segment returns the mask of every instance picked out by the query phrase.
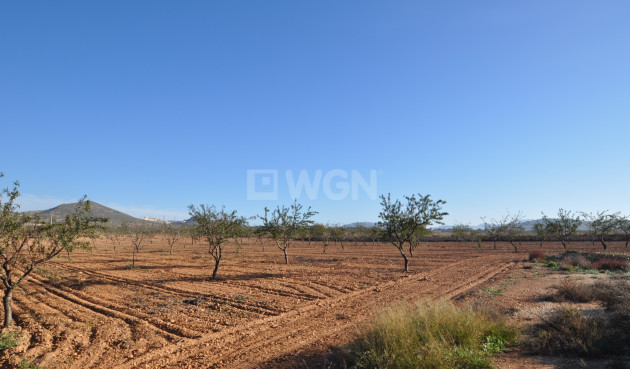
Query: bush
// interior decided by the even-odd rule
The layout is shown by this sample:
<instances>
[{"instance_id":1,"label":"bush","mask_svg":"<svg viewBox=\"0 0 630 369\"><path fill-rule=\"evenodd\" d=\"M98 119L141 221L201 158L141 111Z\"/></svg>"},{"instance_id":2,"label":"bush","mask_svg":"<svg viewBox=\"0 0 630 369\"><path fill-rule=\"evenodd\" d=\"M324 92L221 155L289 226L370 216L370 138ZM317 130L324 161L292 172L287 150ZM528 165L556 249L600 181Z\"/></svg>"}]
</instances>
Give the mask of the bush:
<instances>
[{"instance_id":1,"label":"bush","mask_svg":"<svg viewBox=\"0 0 630 369\"><path fill-rule=\"evenodd\" d=\"M591 261L581 254L577 252L570 252L562 255L559 263L561 266L571 266L574 268L580 267L579 268L587 270L592 268L592 264Z\"/></svg>"},{"instance_id":2,"label":"bush","mask_svg":"<svg viewBox=\"0 0 630 369\"><path fill-rule=\"evenodd\" d=\"M529 253L529 261L542 261L546 259L547 257L545 252L541 250L534 250Z\"/></svg>"},{"instance_id":3,"label":"bush","mask_svg":"<svg viewBox=\"0 0 630 369\"><path fill-rule=\"evenodd\" d=\"M575 302L589 302L595 299L592 286L584 284L577 283L571 280L564 280L559 286L555 286L556 292L558 297L565 300Z\"/></svg>"},{"instance_id":4,"label":"bush","mask_svg":"<svg viewBox=\"0 0 630 369\"><path fill-rule=\"evenodd\" d=\"M627 262L622 260L610 258L608 259L601 259L597 261L592 263L593 267L598 270L620 271L627 270Z\"/></svg>"},{"instance_id":5,"label":"bush","mask_svg":"<svg viewBox=\"0 0 630 369\"><path fill-rule=\"evenodd\" d=\"M603 345L602 342L605 335L605 321L601 315L596 315L586 316L581 312L573 308L562 308L553 312L535 327L536 333L534 340L530 344L530 349L535 352L554 355L561 354L580 356L596 356L602 354Z\"/></svg>"},{"instance_id":6,"label":"bush","mask_svg":"<svg viewBox=\"0 0 630 369\"><path fill-rule=\"evenodd\" d=\"M553 269L559 269L557 262L550 260L545 260L545 265Z\"/></svg>"},{"instance_id":7,"label":"bush","mask_svg":"<svg viewBox=\"0 0 630 369\"><path fill-rule=\"evenodd\" d=\"M535 327L534 338L529 344L532 351L550 354L566 354L586 357L619 355L630 351L630 282L623 280L612 282L597 282L590 286L567 281L557 288L558 295L568 300L581 302L597 300L602 302L606 311L595 312L587 315L573 308L563 308L552 313L540 324Z\"/></svg>"},{"instance_id":8,"label":"bush","mask_svg":"<svg viewBox=\"0 0 630 369\"><path fill-rule=\"evenodd\" d=\"M575 251L570 251L562 254L548 257L544 262L547 266L557 270L567 270L572 271L576 268L587 270L591 269L615 271L621 271L628 270L628 264L630 260L627 256L621 255L614 255L594 253L586 253Z\"/></svg>"},{"instance_id":9,"label":"bush","mask_svg":"<svg viewBox=\"0 0 630 369\"><path fill-rule=\"evenodd\" d=\"M593 284L593 293L595 298L603 303L604 307L609 311L618 311L623 310L625 306L630 306L630 283L624 280L618 280L613 282L609 281L598 281Z\"/></svg>"},{"instance_id":10,"label":"bush","mask_svg":"<svg viewBox=\"0 0 630 369\"><path fill-rule=\"evenodd\" d=\"M375 322L361 332L360 337L351 348L351 359L357 368L432 368L436 369L447 368L493 368L487 357L495 352L503 351L508 346L516 341L517 330L501 322L492 320L487 316L469 309L460 309L449 303L443 303L430 306L422 305L413 306L407 305L388 310L378 315Z\"/></svg>"}]
</instances>

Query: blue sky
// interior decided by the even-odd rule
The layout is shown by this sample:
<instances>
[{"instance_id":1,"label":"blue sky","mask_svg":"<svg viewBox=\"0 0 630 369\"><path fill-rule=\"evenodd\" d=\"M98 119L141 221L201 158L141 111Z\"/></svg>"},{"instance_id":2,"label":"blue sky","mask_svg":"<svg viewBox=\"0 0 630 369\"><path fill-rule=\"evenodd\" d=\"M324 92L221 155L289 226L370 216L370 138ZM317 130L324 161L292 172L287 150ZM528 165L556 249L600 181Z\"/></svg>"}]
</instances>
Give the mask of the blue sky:
<instances>
[{"instance_id":1,"label":"blue sky","mask_svg":"<svg viewBox=\"0 0 630 369\"><path fill-rule=\"evenodd\" d=\"M448 223L480 223L481 216L498 218L507 212L522 211L528 219L560 209L592 211L608 209L630 214L629 170L630 103L630 50L628 46L630 1L474 1L427 2L411 1L237 1L231 2L114 1L4 2L0 7L0 122L3 153L0 168L8 180L21 181L23 210L47 208L87 195L93 200L137 216L185 219L188 204L220 204L248 216L262 213L263 208L292 202L286 171L297 177L302 170L312 182L319 173L357 173L366 181L375 170L377 191L398 196L422 192L447 201ZM357 198L330 199L322 182L313 200L303 192L298 200L318 211L317 222L377 221L380 203L360 187ZM262 169L278 170L278 201L247 199L247 171ZM328 187L334 193L353 180L334 177Z\"/></svg>"}]
</instances>

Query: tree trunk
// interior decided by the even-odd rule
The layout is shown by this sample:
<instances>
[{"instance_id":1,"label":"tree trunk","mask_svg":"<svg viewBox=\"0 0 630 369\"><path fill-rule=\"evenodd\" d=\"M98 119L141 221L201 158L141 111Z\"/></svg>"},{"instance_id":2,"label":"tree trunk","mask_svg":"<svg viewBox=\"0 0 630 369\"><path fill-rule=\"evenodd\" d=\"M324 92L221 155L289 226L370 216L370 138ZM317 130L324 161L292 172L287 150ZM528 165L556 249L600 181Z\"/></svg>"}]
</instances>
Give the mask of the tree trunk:
<instances>
[{"instance_id":1,"label":"tree trunk","mask_svg":"<svg viewBox=\"0 0 630 369\"><path fill-rule=\"evenodd\" d=\"M517 247L513 241L511 240L510 239L510 243L513 247L515 251L516 254L518 251Z\"/></svg>"},{"instance_id":2,"label":"tree trunk","mask_svg":"<svg viewBox=\"0 0 630 369\"><path fill-rule=\"evenodd\" d=\"M132 267L135 267L135 258L136 250L134 246L132 253Z\"/></svg>"},{"instance_id":3,"label":"tree trunk","mask_svg":"<svg viewBox=\"0 0 630 369\"><path fill-rule=\"evenodd\" d=\"M566 247L566 243L564 239L562 240L561 241L564 249L566 250L567 246Z\"/></svg>"},{"instance_id":4,"label":"tree trunk","mask_svg":"<svg viewBox=\"0 0 630 369\"><path fill-rule=\"evenodd\" d=\"M602 234L600 237L600 241L603 246L605 252L607 250L607 246L604 240L604 236Z\"/></svg>"},{"instance_id":5,"label":"tree trunk","mask_svg":"<svg viewBox=\"0 0 630 369\"><path fill-rule=\"evenodd\" d=\"M12 294L13 290L11 289L5 289L5 293L3 298L4 314L4 328L11 328L13 324L12 301Z\"/></svg>"},{"instance_id":6,"label":"tree trunk","mask_svg":"<svg viewBox=\"0 0 630 369\"><path fill-rule=\"evenodd\" d=\"M404 259L404 271L407 272L408 272L408 259L404 253L402 255Z\"/></svg>"},{"instance_id":7,"label":"tree trunk","mask_svg":"<svg viewBox=\"0 0 630 369\"><path fill-rule=\"evenodd\" d=\"M289 263L288 258L287 248L285 247L283 250L285 260L285 264L288 264Z\"/></svg>"},{"instance_id":8,"label":"tree trunk","mask_svg":"<svg viewBox=\"0 0 630 369\"><path fill-rule=\"evenodd\" d=\"M219 266L219 264L220 260L216 260L215 258L215 264L212 275L212 277L213 281L216 277Z\"/></svg>"},{"instance_id":9,"label":"tree trunk","mask_svg":"<svg viewBox=\"0 0 630 369\"><path fill-rule=\"evenodd\" d=\"M411 243L409 245L409 249L410 257L413 257L413 247Z\"/></svg>"}]
</instances>

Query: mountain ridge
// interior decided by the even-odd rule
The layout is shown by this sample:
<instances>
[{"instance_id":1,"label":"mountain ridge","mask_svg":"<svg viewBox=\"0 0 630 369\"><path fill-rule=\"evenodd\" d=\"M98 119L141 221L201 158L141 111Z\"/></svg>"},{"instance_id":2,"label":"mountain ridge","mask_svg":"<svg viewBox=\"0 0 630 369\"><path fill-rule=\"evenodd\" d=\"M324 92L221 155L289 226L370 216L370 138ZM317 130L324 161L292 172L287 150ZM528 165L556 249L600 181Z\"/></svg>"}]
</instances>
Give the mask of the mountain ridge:
<instances>
[{"instance_id":1,"label":"mountain ridge","mask_svg":"<svg viewBox=\"0 0 630 369\"><path fill-rule=\"evenodd\" d=\"M90 211L93 216L107 218L109 219L108 225L112 225L115 226L124 224L143 223L147 221L137 218L114 209L105 206L94 201L90 201ZM24 214L39 216L43 220L49 220L53 222L60 222L64 220L66 216L72 214L75 210L77 203L70 203L62 204L52 208L45 210L25 211Z\"/></svg>"}]
</instances>

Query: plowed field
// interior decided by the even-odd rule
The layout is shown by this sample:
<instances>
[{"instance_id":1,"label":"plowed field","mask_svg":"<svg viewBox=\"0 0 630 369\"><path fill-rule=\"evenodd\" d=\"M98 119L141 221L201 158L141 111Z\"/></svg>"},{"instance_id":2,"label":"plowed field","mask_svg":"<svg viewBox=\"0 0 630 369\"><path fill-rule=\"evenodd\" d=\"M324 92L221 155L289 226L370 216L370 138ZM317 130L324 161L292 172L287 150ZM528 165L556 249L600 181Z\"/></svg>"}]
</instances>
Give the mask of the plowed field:
<instances>
[{"instance_id":1,"label":"plowed field","mask_svg":"<svg viewBox=\"0 0 630 369\"><path fill-rule=\"evenodd\" d=\"M180 241L171 256L165 241L156 238L145 245L137 256L135 267L131 267L131 244L125 243L115 251L104 239L95 241L93 250L73 253L71 260L59 257L33 274L14 294L15 321L22 329L23 343L18 347L19 355L46 368L242 368L291 366L303 354L346 343L352 337L358 324L371 317L374 311L400 300L435 299L450 299L472 290L514 267L527 256L526 250L537 248L534 244L524 245L518 254L506 245L497 250L466 244L436 242L420 246L411 260L409 273L402 273L403 259L393 246L386 244L358 243L330 244L324 254L322 243L295 242L289 250L290 264L286 265L281 251L270 243L264 246L257 240L246 241L238 251L234 246L227 246L217 280L210 280L212 262L202 242L191 245L190 240ZM579 248L598 249L588 243Z\"/></svg>"}]
</instances>

